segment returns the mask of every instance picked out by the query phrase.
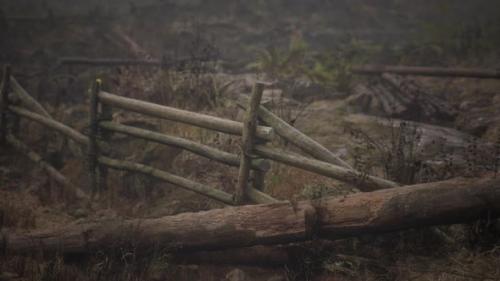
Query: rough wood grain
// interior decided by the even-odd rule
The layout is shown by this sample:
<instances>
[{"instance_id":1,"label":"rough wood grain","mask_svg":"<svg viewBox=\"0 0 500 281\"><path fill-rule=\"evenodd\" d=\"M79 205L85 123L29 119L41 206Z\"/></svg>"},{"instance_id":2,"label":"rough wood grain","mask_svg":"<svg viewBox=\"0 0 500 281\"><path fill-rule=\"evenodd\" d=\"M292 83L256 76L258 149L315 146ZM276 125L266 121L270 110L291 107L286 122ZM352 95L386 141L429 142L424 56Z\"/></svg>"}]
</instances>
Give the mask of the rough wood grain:
<instances>
[{"instance_id":1,"label":"rough wood grain","mask_svg":"<svg viewBox=\"0 0 500 281\"><path fill-rule=\"evenodd\" d=\"M316 222L308 220L314 210L309 207L295 207L287 203L264 205L250 205L238 207L231 207L195 213L185 213L173 216L151 219L115 220L70 225L61 230L21 235L10 235L7 240L7 252L20 252L28 253L39 247L48 251L58 251L68 253L88 253L121 247L127 247L131 242L139 249L158 247L169 249L174 252L197 250L205 250L266 244L285 243L310 239L308 229Z\"/></svg>"},{"instance_id":2,"label":"rough wood grain","mask_svg":"<svg viewBox=\"0 0 500 281\"><path fill-rule=\"evenodd\" d=\"M113 220L75 224L66 226L60 229L27 234L12 234L7 237L7 252L31 252L38 248L48 251L57 251L65 253L87 253L97 251L110 250L132 244L138 248L159 247L170 249L175 252L222 249L244 247L255 245L278 244L310 240L314 236L329 239L334 239L393 231L411 228L445 224L469 222L485 215L494 218L500 216L500 179L487 178L459 179L409 186L366 193L359 193L336 198L325 198L315 201L302 201L295 204L285 203L240 206L194 213L188 213L152 219Z\"/></svg>"}]
</instances>

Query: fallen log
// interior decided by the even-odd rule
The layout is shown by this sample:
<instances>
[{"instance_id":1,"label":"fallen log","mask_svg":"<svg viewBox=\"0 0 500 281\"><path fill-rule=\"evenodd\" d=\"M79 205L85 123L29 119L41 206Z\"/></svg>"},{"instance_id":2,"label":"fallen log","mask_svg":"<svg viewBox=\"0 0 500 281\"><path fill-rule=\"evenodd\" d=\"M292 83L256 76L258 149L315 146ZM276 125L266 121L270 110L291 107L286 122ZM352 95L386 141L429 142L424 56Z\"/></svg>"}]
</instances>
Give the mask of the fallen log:
<instances>
[{"instance_id":1,"label":"fallen log","mask_svg":"<svg viewBox=\"0 0 500 281\"><path fill-rule=\"evenodd\" d=\"M430 76L437 77L454 77L475 78L498 79L500 78L500 71L495 69L458 68L427 67L403 66L380 65L363 65L359 66L353 66L350 71L355 74L370 75L379 75L383 73L388 73L404 75Z\"/></svg>"},{"instance_id":2,"label":"fallen log","mask_svg":"<svg viewBox=\"0 0 500 281\"><path fill-rule=\"evenodd\" d=\"M255 245L280 244L310 240L314 236L327 239L335 239L435 225L467 222L477 219L486 214L491 218L498 217L500 213L500 179L482 178L459 179L409 186L366 193L359 193L337 198L326 198L316 201L303 201L295 204L285 203L231 207L195 213L187 213L151 219L112 220L72 224L60 229L35 233L13 234L3 237L7 252L28 253L38 250L66 253L89 253L133 245L137 248L160 247L176 252L235 248Z\"/></svg>"}]
</instances>

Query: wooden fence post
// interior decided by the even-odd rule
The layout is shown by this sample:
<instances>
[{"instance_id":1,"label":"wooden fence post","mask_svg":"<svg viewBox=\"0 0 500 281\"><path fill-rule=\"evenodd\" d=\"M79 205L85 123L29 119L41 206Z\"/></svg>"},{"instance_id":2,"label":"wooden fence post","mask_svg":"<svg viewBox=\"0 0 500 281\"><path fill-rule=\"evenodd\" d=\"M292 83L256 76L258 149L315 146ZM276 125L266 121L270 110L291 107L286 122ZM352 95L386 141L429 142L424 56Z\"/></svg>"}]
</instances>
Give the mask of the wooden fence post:
<instances>
[{"instance_id":1,"label":"wooden fence post","mask_svg":"<svg viewBox=\"0 0 500 281\"><path fill-rule=\"evenodd\" d=\"M89 177L89 186L92 192L92 196L95 196L98 189L97 167L98 163L98 148L97 144L98 124L98 94L101 90L101 81L97 78L92 88L90 94L89 126L89 136L88 155Z\"/></svg>"},{"instance_id":2,"label":"wooden fence post","mask_svg":"<svg viewBox=\"0 0 500 281\"><path fill-rule=\"evenodd\" d=\"M263 191L265 186L265 180L266 172L262 171L254 170L252 172L252 183L254 188L260 191Z\"/></svg>"},{"instance_id":3,"label":"wooden fence post","mask_svg":"<svg viewBox=\"0 0 500 281\"><path fill-rule=\"evenodd\" d=\"M99 177L99 189L102 190L109 191L108 184L108 170L107 166L98 163ZM104 103L100 103L101 111L97 118L99 123L108 121L112 121L112 107ZM110 138L112 133L110 131L106 130L99 126L98 129L98 135L102 143L109 143ZM112 194L108 194L108 200L111 200L107 203L111 204ZM110 156L105 153L104 154L106 156ZM101 83L101 81L98 82Z\"/></svg>"},{"instance_id":4,"label":"wooden fence post","mask_svg":"<svg viewBox=\"0 0 500 281\"><path fill-rule=\"evenodd\" d=\"M260 191L264 191L265 183L265 178L267 171L262 170L252 169L252 185L255 189ZM260 139L256 139L255 138L254 145L259 145L264 146L266 145L268 141ZM262 122L259 122L259 118L257 118L257 125L258 125Z\"/></svg>"},{"instance_id":5,"label":"wooden fence post","mask_svg":"<svg viewBox=\"0 0 500 281\"><path fill-rule=\"evenodd\" d=\"M257 110L260 104L264 87L264 84L257 82L254 86L252 94L243 123L242 144L237 188L235 198L235 203L238 204L242 203L247 197L247 190L252 158L253 158L253 150L256 132L257 122Z\"/></svg>"},{"instance_id":6,"label":"wooden fence post","mask_svg":"<svg viewBox=\"0 0 500 281\"><path fill-rule=\"evenodd\" d=\"M0 135L1 133L0 139L1 137L0 141L1 145L6 143L6 137L8 133L7 120L8 102L8 96L10 89L10 83L11 69L10 65L6 65L4 68L3 83L1 91L1 100L2 102L0 122Z\"/></svg>"}]
</instances>

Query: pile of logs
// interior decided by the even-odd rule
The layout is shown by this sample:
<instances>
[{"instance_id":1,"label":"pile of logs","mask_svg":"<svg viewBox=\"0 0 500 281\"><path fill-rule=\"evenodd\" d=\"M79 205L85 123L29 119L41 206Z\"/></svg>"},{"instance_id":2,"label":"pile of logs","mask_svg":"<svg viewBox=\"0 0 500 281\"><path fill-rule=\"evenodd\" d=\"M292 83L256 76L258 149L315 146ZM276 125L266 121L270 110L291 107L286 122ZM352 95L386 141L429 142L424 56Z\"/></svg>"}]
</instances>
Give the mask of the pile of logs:
<instances>
[{"instance_id":1,"label":"pile of logs","mask_svg":"<svg viewBox=\"0 0 500 281\"><path fill-rule=\"evenodd\" d=\"M430 92L416 81L391 74L386 73L381 75L377 81L368 85L357 85L353 90L354 94L347 99L347 104L357 109L361 112L377 116L401 118L406 120L434 122L452 121L456 114L456 110L443 99L439 98L436 94Z\"/></svg>"}]
</instances>

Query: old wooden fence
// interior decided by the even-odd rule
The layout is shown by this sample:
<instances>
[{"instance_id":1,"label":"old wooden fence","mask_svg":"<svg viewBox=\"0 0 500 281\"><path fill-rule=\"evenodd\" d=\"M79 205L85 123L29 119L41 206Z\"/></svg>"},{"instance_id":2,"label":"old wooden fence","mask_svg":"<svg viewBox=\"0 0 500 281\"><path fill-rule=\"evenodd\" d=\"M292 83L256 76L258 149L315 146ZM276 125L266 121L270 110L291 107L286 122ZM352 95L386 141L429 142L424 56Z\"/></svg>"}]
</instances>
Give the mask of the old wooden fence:
<instances>
[{"instance_id":1,"label":"old wooden fence","mask_svg":"<svg viewBox=\"0 0 500 281\"><path fill-rule=\"evenodd\" d=\"M26 92L12 75L9 65L4 71L1 93L2 100L1 115L1 141L10 145L23 153L36 163L58 182L72 190L78 198L87 200L91 198L84 190L72 183L58 171L16 137L19 118L24 118L38 123L61 134L84 147L87 153L89 173L89 189L93 194L106 189L108 168L130 171L147 175L227 204L236 205L251 201L258 203L270 203L279 201L263 192L265 175L270 168L271 160L346 182L356 185L362 191L370 191L398 186L398 184L378 177L367 175L357 171L326 148L293 127L259 104L265 84L257 82L254 86L251 98L241 98L239 105L247 110L243 123L239 122L120 96L102 91L101 86L102 82L98 79L94 82L90 97L89 120L89 134L85 135L56 120L35 100ZM119 133L149 141L179 148L227 165L239 168L238 182L235 194L230 194L219 189L202 184L144 164L110 158L109 153L111 146L110 141L110 133ZM154 131L113 122L112 112L114 108L142 114L152 117L178 122L242 137L242 145L239 155L227 152L190 140ZM269 142L277 137L284 138L312 157L308 157L271 146ZM263 124L258 124L258 120L262 120Z\"/></svg>"}]
</instances>

